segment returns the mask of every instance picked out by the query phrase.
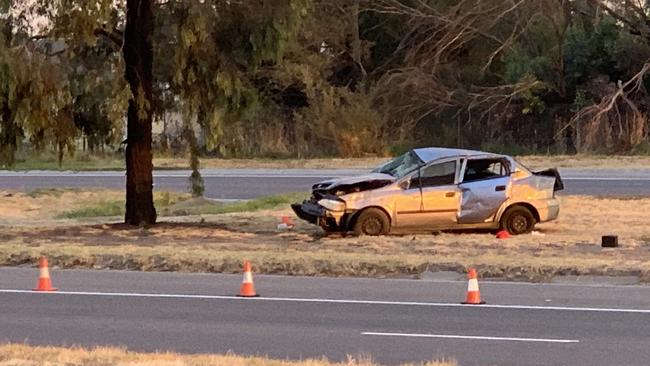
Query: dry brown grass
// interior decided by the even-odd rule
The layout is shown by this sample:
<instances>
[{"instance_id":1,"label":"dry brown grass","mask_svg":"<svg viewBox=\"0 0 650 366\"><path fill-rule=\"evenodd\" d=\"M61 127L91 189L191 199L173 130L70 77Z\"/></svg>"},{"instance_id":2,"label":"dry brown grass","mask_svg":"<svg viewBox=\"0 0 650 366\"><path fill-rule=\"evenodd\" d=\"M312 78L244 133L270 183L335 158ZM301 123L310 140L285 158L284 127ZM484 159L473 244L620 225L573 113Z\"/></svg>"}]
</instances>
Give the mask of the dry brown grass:
<instances>
[{"instance_id":1,"label":"dry brown grass","mask_svg":"<svg viewBox=\"0 0 650 366\"><path fill-rule=\"evenodd\" d=\"M35 224L61 217L78 215L84 218L83 211L91 211L95 214L86 214L90 217L99 216L121 216L125 205L125 196L122 191L99 189L82 190L69 188L52 188L48 189L40 189L29 192L15 192L0 191L0 225L8 225ZM191 196L186 193L154 192L154 202L159 211L185 200L189 200Z\"/></svg>"},{"instance_id":2,"label":"dry brown grass","mask_svg":"<svg viewBox=\"0 0 650 366\"><path fill-rule=\"evenodd\" d=\"M52 219L62 213L84 205L95 204L107 200L117 200L123 198L124 194L118 191L96 190L79 191L75 190L49 190L47 191L34 191L33 193L11 192L1 192L0 207L0 224L18 224L31 221Z\"/></svg>"},{"instance_id":3,"label":"dry brown grass","mask_svg":"<svg viewBox=\"0 0 650 366\"><path fill-rule=\"evenodd\" d=\"M389 160L389 157L371 157L367 158L338 158L316 159L225 159L205 158L201 159L201 168L215 168L225 169L248 168L273 169L339 169L350 168L369 169ZM154 166L158 169L187 168L187 159L171 158L154 158Z\"/></svg>"},{"instance_id":4,"label":"dry brown grass","mask_svg":"<svg viewBox=\"0 0 650 366\"><path fill-rule=\"evenodd\" d=\"M220 168L224 169L245 168L288 169L292 168L315 169L323 168L328 169L344 168L353 169L368 169L373 168L390 159L389 157L369 157L367 158L346 158L312 159L221 159L205 158L201 160L201 168ZM620 169L641 168L650 168L650 156L624 156L592 155L569 155L541 156L522 156L516 158L529 167L537 169L553 167L568 168ZM157 168L187 168L187 159L173 158L156 158L153 165Z\"/></svg>"},{"instance_id":5,"label":"dry brown grass","mask_svg":"<svg viewBox=\"0 0 650 366\"><path fill-rule=\"evenodd\" d=\"M426 270L454 270L462 273L467 266L478 266L486 277L492 276L518 280L546 281L558 274L626 274L639 275L643 281L650 282L650 227L648 223L650 199L604 199L576 196L562 197L562 213L557 221L539 225L537 233L498 241L491 233L476 233L377 237L355 237L325 236L318 227L296 220L296 229L280 233L275 229L280 216L291 214L289 209L258 212L169 218L167 222L150 228L135 228L117 224L80 224L73 221L23 220L19 226L0 226L0 265L36 264L39 255L48 255L54 265L67 268L101 268L233 273L239 271L242 259L254 260L257 272L265 273L328 276L361 276L374 277L417 276ZM622 247L615 249L604 249L599 246L601 234L618 234ZM0 202L0 223L7 211Z\"/></svg>"},{"instance_id":6,"label":"dry brown grass","mask_svg":"<svg viewBox=\"0 0 650 366\"><path fill-rule=\"evenodd\" d=\"M547 168L551 167L570 168L614 169L646 169L650 168L650 156L622 156L600 155L558 155L554 156L527 156L517 157L517 160L532 168Z\"/></svg>"},{"instance_id":7,"label":"dry brown grass","mask_svg":"<svg viewBox=\"0 0 650 366\"><path fill-rule=\"evenodd\" d=\"M246 357L229 354L223 355L185 355L170 353L137 353L118 348L108 348L104 347L91 349L79 348L41 347L32 347L24 345L11 344L0 346L0 366L36 366L40 365L55 366L67 366L71 365L86 366L96 365L111 366L230 366L376 366L377 364L363 359L359 360L352 358L345 362L337 363L321 359L298 361L275 360L258 357ZM455 366L455 362L430 362L421 364L423 366Z\"/></svg>"}]
</instances>

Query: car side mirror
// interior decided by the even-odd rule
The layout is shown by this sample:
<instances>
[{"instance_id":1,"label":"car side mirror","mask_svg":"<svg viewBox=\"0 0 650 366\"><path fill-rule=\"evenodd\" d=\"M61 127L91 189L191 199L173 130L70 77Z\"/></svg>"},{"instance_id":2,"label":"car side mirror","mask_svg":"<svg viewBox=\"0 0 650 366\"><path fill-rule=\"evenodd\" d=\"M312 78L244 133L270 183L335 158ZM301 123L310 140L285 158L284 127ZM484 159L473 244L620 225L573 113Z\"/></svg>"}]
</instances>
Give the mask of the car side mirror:
<instances>
[{"instance_id":1,"label":"car side mirror","mask_svg":"<svg viewBox=\"0 0 650 366\"><path fill-rule=\"evenodd\" d=\"M398 184L399 188L401 188L403 190L408 190L410 186L411 180L410 178L403 181Z\"/></svg>"}]
</instances>

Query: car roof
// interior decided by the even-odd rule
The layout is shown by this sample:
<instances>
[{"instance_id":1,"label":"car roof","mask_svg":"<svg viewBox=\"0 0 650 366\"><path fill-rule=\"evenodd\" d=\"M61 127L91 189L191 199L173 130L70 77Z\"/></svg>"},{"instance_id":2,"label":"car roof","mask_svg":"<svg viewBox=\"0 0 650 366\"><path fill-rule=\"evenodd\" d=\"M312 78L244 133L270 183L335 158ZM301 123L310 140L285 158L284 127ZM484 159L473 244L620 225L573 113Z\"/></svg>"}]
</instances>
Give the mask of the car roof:
<instances>
[{"instance_id":1,"label":"car roof","mask_svg":"<svg viewBox=\"0 0 650 366\"><path fill-rule=\"evenodd\" d=\"M428 147L430 148L420 148L411 150L422 160L427 163L444 158L453 157L470 157L474 156L497 157L504 157L504 155L500 155L492 153L480 151L451 148Z\"/></svg>"}]
</instances>

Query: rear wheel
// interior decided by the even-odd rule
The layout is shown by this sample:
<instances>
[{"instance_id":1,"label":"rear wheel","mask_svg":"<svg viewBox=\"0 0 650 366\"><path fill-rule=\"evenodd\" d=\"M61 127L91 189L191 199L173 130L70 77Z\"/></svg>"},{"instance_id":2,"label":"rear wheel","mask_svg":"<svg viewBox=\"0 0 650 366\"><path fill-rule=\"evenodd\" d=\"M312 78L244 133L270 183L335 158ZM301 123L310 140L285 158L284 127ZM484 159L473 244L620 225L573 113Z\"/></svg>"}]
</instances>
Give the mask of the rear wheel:
<instances>
[{"instance_id":1,"label":"rear wheel","mask_svg":"<svg viewBox=\"0 0 650 366\"><path fill-rule=\"evenodd\" d=\"M387 215L382 210L375 208L367 208L360 213L354 225L353 230L356 235L366 235L373 236L384 235L388 233L390 229L390 221Z\"/></svg>"},{"instance_id":2,"label":"rear wheel","mask_svg":"<svg viewBox=\"0 0 650 366\"><path fill-rule=\"evenodd\" d=\"M535 218L531 211L527 208L522 206L514 206L506 211L501 220L501 225L502 229L507 231L513 235L517 235L529 233L534 229L536 222Z\"/></svg>"}]
</instances>

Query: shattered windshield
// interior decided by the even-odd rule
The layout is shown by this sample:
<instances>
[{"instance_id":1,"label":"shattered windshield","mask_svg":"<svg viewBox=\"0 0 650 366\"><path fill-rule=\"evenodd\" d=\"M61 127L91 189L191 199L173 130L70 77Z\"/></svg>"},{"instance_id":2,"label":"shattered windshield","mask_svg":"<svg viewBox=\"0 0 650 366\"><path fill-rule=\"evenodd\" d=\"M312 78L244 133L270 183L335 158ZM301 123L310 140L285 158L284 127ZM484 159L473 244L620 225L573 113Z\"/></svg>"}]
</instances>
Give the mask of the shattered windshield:
<instances>
[{"instance_id":1,"label":"shattered windshield","mask_svg":"<svg viewBox=\"0 0 650 366\"><path fill-rule=\"evenodd\" d=\"M423 162L414 152L410 151L410 152L400 156L377 168L371 172L377 173L381 173L390 175L397 178L401 178L423 164Z\"/></svg>"}]
</instances>

